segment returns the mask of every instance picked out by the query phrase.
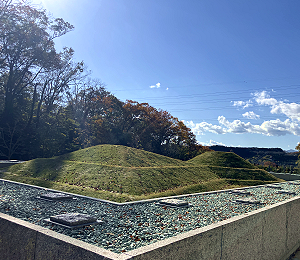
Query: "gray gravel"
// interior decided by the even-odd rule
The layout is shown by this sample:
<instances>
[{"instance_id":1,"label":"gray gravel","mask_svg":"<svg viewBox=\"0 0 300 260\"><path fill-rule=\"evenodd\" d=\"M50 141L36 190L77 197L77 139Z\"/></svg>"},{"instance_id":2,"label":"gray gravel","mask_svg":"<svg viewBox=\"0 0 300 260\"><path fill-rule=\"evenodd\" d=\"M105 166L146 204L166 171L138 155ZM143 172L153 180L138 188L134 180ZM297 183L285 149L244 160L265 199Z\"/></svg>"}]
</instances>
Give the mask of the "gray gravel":
<instances>
[{"instance_id":1,"label":"gray gravel","mask_svg":"<svg viewBox=\"0 0 300 260\"><path fill-rule=\"evenodd\" d=\"M120 206L79 196L75 200L55 201L48 201L37 198L46 193L45 189L19 184L0 181L0 212L10 215L15 217L50 229L69 236L112 251L118 253L128 251L185 232L198 228L261 208L300 195L300 185L293 184L286 182L279 185L285 190L294 191L295 194L278 193L278 189L261 186L248 188L247 191L251 191L251 195L232 194L228 191L216 193L208 193L184 196L179 198L188 202L192 206L177 208L159 205L156 201L149 201L142 203L124 205ZM79 213L88 214L104 222L94 226L87 226L83 228L71 229L64 228L57 225L44 222L43 220L55 215L66 213ZM260 202L260 204L235 203L236 199L249 199Z\"/></svg>"}]
</instances>

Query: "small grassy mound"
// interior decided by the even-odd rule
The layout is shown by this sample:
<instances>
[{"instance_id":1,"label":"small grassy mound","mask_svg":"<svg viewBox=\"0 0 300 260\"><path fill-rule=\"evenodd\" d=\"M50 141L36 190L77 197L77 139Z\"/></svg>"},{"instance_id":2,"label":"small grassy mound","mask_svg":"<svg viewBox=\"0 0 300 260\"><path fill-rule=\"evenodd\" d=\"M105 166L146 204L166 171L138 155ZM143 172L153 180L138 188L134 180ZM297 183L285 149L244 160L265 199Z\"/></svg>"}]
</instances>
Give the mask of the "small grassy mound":
<instances>
[{"instance_id":1,"label":"small grassy mound","mask_svg":"<svg viewBox=\"0 0 300 260\"><path fill-rule=\"evenodd\" d=\"M203 165L216 166L225 167L236 168L240 168L255 169L255 166L250 163L241 157L231 152L223 152L213 151L211 152L207 152L197 156L187 162L198 165L200 164Z\"/></svg>"},{"instance_id":2,"label":"small grassy mound","mask_svg":"<svg viewBox=\"0 0 300 260\"><path fill-rule=\"evenodd\" d=\"M9 167L6 171L1 173L0 177L7 179L89 196L121 202L163 196L168 196L189 193L246 186L246 183L267 182L271 183L280 180L263 170L257 169L249 163L232 153L208 152L185 162L145 151L123 146L111 145L99 145L60 156L46 159L36 159Z\"/></svg>"},{"instance_id":3,"label":"small grassy mound","mask_svg":"<svg viewBox=\"0 0 300 260\"><path fill-rule=\"evenodd\" d=\"M165 166L183 166L186 164L183 161L171 158L161 155L146 151L129 147L118 145L110 145L106 144L104 145L99 145L80 150L57 157L56 158L57 160L81 162L90 163L95 163L103 165L115 166L134 167L142 167Z\"/></svg>"}]
</instances>

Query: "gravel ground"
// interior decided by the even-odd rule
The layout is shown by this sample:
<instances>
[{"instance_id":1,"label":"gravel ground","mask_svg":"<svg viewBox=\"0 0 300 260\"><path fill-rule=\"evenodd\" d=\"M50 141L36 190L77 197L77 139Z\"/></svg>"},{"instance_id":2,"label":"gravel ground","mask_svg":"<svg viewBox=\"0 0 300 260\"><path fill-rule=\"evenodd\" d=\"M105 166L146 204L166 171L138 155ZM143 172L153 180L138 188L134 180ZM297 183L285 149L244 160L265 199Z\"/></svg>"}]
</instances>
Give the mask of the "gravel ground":
<instances>
[{"instance_id":1,"label":"gravel ground","mask_svg":"<svg viewBox=\"0 0 300 260\"><path fill-rule=\"evenodd\" d=\"M251 195L244 195L232 194L228 191L213 193L208 193L185 196L179 199L189 202L190 207L186 207L176 208L160 205L155 201L150 201L142 203L129 204L120 206L89 198L73 196L77 199L62 201L48 201L37 198L41 195L47 193L46 189L2 181L0 183L0 212L10 215L15 217L50 229L69 236L112 251L116 253L120 253L141 247L172 236L198 228L261 208L300 195L300 185L290 182L281 183L280 187L285 190L294 191L296 194L277 194L278 189L270 188L263 186L247 188ZM65 213L82 213L91 215L104 222L100 224L92 226L87 226L82 228L70 229L64 228L57 225L44 222L44 220L52 216ZM236 203L235 199L244 199L248 198L259 201L263 204L250 204Z\"/></svg>"}]
</instances>

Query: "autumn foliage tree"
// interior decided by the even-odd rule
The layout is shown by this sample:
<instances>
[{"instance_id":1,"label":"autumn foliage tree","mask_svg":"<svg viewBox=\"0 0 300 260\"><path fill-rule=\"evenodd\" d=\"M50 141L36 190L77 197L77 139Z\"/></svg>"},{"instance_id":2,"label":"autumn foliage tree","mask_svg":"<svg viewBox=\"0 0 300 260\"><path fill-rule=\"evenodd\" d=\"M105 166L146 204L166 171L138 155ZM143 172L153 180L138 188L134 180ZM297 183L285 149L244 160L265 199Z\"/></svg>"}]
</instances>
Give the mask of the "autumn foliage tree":
<instances>
[{"instance_id":1,"label":"autumn foliage tree","mask_svg":"<svg viewBox=\"0 0 300 260\"><path fill-rule=\"evenodd\" d=\"M122 119L122 102L105 89L104 84L97 80L87 80L81 87L70 99L67 108L70 112L72 117L78 124L78 140L82 148L104 143L118 144L119 134L118 130L119 124L119 120Z\"/></svg>"},{"instance_id":2,"label":"autumn foliage tree","mask_svg":"<svg viewBox=\"0 0 300 260\"><path fill-rule=\"evenodd\" d=\"M86 69L84 62L74 62L74 49L65 47L60 53L55 48L54 40L74 29L72 25L60 18L53 19L48 16L45 10L39 10L31 6L25 1L16 2L8 0L0 2L0 159L30 159L38 157L49 157L100 144L116 144L125 145L180 159L187 160L205 151L205 147L197 144L194 134L183 123L166 111L159 110L146 103L140 103L130 100L122 102L108 91L101 81L89 78L89 73Z\"/></svg>"},{"instance_id":3,"label":"autumn foliage tree","mask_svg":"<svg viewBox=\"0 0 300 260\"><path fill-rule=\"evenodd\" d=\"M196 141L195 136L183 123L166 111L158 110L147 103L140 103L130 100L129 100L123 105L124 113L124 120L122 128L123 133L126 137L126 145L137 148L141 148L152 152L176 158L186 160L191 158L200 153L202 146L198 145Z\"/></svg>"}]
</instances>

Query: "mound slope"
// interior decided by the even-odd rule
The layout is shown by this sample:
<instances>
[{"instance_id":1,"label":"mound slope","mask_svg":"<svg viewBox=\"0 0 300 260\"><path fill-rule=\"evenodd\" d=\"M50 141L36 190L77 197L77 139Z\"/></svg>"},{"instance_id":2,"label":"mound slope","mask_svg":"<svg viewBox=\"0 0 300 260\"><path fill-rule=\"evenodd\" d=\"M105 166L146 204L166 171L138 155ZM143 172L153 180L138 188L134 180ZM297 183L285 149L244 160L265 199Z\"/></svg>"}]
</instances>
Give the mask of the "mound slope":
<instances>
[{"instance_id":1,"label":"mound slope","mask_svg":"<svg viewBox=\"0 0 300 260\"><path fill-rule=\"evenodd\" d=\"M246 161L234 163L234 158L241 160L233 154L213 152L208 155L203 154L187 162L181 161L145 151L123 146L109 145L99 145L60 156L46 159L36 159L12 166L1 176L3 178L70 192L106 199L118 201L124 201L148 198L159 196L167 196L186 193L206 191L233 187L232 182L226 180L250 180L254 186L255 180L259 180L258 185L266 181L274 181L279 180L265 171L248 166ZM228 162L234 167L229 167ZM243 168L238 167L247 166Z\"/></svg>"},{"instance_id":2,"label":"mound slope","mask_svg":"<svg viewBox=\"0 0 300 260\"><path fill-rule=\"evenodd\" d=\"M197 156L187 162L189 162L198 165L198 164L203 165L218 166L222 167L241 168L255 169L255 166L250 163L241 157L231 152L221 152L213 151L211 152L207 152Z\"/></svg>"},{"instance_id":3,"label":"mound slope","mask_svg":"<svg viewBox=\"0 0 300 260\"><path fill-rule=\"evenodd\" d=\"M59 160L67 160L79 162L94 163L105 165L119 166L130 167L143 167L166 166L184 166L186 162L150 152L120 145L111 145L105 144L103 145L99 145L80 150L57 157L55 157Z\"/></svg>"}]
</instances>

